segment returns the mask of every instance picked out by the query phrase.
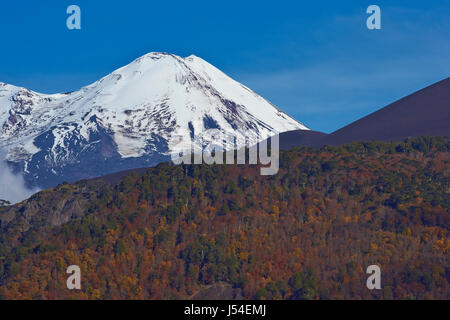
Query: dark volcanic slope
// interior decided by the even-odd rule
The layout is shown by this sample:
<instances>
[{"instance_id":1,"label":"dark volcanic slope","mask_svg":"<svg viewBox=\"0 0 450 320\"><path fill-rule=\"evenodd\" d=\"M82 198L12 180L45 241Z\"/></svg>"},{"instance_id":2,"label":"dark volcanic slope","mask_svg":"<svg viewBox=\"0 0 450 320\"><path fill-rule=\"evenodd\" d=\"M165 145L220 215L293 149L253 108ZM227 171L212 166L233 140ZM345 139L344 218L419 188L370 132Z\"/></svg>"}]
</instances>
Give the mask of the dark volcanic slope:
<instances>
[{"instance_id":1,"label":"dark volcanic slope","mask_svg":"<svg viewBox=\"0 0 450 320\"><path fill-rule=\"evenodd\" d=\"M305 146L315 146L318 144L320 144L323 139L326 138L327 134L322 132L307 130L296 130L292 131L285 132L280 134L280 150L287 150L300 145Z\"/></svg>"},{"instance_id":2,"label":"dark volcanic slope","mask_svg":"<svg viewBox=\"0 0 450 320\"><path fill-rule=\"evenodd\" d=\"M357 141L399 141L409 137L415 137L424 135L437 136L450 136L450 77L406 97L343 128L327 136L322 142L322 144L335 145Z\"/></svg>"},{"instance_id":3,"label":"dark volcanic slope","mask_svg":"<svg viewBox=\"0 0 450 320\"><path fill-rule=\"evenodd\" d=\"M151 167L144 167L146 168L141 168L133 169L122 171L117 172L103 176L91 179L89 180L94 181L99 181L99 182L103 181L113 185L119 183L122 179L125 176L129 175L134 174L137 176L141 176L145 174L149 169Z\"/></svg>"},{"instance_id":4,"label":"dark volcanic slope","mask_svg":"<svg viewBox=\"0 0 450 320\"><path fill-rule=\"evenodd\" d=\"M314 131L298 130L286 132L280 135L280 149L290 149L297 146L308 146L319 147L325 145L337 145L359 141L401 141L406 138L426 135L433 136L445 136L450 137L450 77L426 88L416 92L338 130L330 134Z\"/></svg>"}]
</instances>

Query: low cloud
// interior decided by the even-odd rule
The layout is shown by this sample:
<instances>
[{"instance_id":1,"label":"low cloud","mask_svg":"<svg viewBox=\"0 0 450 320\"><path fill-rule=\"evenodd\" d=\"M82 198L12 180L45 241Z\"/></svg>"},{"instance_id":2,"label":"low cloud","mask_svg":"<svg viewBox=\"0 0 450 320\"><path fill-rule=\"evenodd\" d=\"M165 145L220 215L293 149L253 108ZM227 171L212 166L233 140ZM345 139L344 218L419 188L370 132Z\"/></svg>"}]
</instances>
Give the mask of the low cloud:
<instances>
[{"instance_id":1,"label":"low cloud","mask_svg":"<svg viewBox=\"0 0 450 320\"><path fill-rule=\"evenodd\" d=\"M35 193L39 191L39 189L31 189L27 188L23 176L20 174L14 174L5 162L1 160L0 163L0 199L6 200L14 204L22 201L28 198Z\"/></svg>"}]
</instances>

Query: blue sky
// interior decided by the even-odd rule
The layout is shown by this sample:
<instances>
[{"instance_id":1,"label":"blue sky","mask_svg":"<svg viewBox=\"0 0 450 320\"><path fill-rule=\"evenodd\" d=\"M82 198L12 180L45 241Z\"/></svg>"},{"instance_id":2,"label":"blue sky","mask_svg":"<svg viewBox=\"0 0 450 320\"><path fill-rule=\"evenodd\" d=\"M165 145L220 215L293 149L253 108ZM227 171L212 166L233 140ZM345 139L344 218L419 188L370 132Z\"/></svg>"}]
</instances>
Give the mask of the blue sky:
<instances>
[{"instance_id":1,"label":"blue sky","mask_svg":"<svg viewBox=\"0 0 450 320\"><path fill-rule=\"evenodd\" d=\"M267 1L261 0L191 1L113 1L71 0L43 1L3 0L0 7L0 81L26 87L39 92L52 93L77 90L150 51L162 51L184 56L194 54L203 58L234 78L248 86L312 129L327 132L331 132L412 92L450 76L450 2L446 0L420 1L416 0L360 1ZM71 31L66 28L66 8L73 3L81 7L82 14L82 30ZM380 5L382 13L382 29L371 31L366 28L366 8L372 4Z\"/></svg>"}]
</instances>

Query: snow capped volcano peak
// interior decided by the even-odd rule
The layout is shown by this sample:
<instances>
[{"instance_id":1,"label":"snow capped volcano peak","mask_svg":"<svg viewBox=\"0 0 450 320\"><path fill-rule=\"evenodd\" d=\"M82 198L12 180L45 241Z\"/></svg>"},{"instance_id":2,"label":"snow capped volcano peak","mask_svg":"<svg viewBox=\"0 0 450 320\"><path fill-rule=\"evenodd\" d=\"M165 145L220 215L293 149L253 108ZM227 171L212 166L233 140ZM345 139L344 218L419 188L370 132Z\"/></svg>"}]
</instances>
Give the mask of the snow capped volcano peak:
<instances>
[{"instance_id":1,"label":"snow capped volcano peak","mask_svg":"<svg viewBox=\"0 0 450 320\"><path fill-rule=\"evenodd\" d=\"M279 132L307 128L246 87L232 79L204 60L194 55L183 58L169 53L151 52L78 91L66 94L46 95L36 93L29 90L0 83L0 146L7 149L7 159L29 175L29 183L37 182L41 186L49 186L62 179L68 181L140 166L147 166L167 158L171 153L178 152L191 142L192 136L213 129L238 137L245 135L253 144ZM102 168L85 169L87 158L98 163L105 162ZM74 172L74 167L81 168L84 175Z\"/></svg>"}]
</instances>

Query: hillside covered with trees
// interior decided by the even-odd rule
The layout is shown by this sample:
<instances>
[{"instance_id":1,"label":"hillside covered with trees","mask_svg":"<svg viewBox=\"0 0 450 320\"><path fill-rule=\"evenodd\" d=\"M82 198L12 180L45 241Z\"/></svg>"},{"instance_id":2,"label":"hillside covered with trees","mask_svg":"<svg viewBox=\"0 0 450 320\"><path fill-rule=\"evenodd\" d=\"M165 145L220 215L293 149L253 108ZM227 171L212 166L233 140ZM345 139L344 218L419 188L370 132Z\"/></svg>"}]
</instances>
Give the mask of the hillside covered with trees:
<instances>
[{"instance_id":1,"label":"hillside covered with trees","mask_svg":"<svg viewBox=\"0 0 450 320\"><path fill-rule=\"evenodd\" d=\"M62 185L39 193L21 204L0 207L0 299L183 299L195 297L217 283L228 286L235 296L251 299L450 299L449 233L450 217L450 140L443 138L422 137L398 143L355 143L339 147L299 148L281 153L279 174L272 176L261 176L257 165L174 165L163 163L143 174L129 174L116 184L94 180ZM382 290L368 290L366 286L366 267L375 263L381 267ZM70 265L80 265L82 277L82 289L70 291L66 286L66 268Z\"/></svg>"}]
</instances>

